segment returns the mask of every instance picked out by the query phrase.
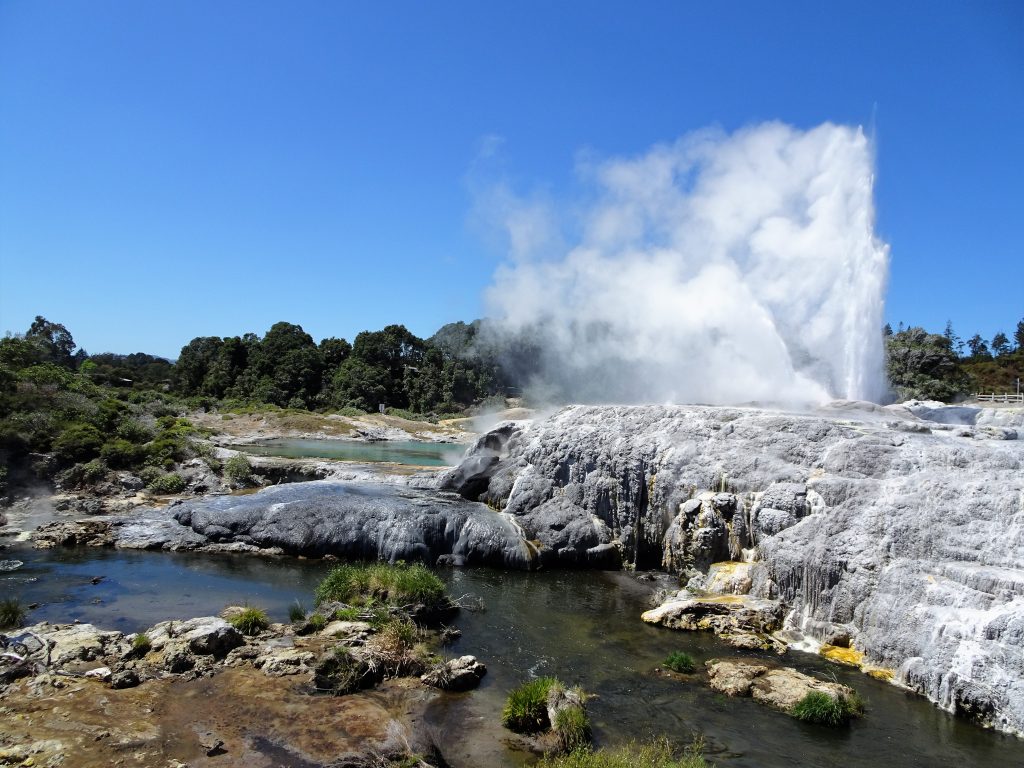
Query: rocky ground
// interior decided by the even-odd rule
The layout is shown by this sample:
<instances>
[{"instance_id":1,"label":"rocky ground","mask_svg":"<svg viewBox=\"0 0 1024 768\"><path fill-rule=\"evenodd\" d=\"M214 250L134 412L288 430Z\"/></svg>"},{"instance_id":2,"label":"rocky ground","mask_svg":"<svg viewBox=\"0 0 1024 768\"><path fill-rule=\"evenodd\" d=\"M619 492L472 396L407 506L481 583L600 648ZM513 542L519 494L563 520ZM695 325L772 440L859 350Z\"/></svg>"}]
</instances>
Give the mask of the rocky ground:
<instances>
[{"instance_id":1,"label":"rocky ground","mask_svg":"<svg viewBox=\"0 0 1024 768\"><path fill-rule=\"evenodd\" d=\"M199 411L188 415L189 420L198 426L213 431L214 441L223 445L241 444L277 438L344 439L367 440L420 440L432 442L466 442L473 437L468 419L454 419L435 423L411 420L383 414L369 414L357 416L343 416L335 414L318 414L310 412L270 411L237 414Z\"/></svg>"},{"instance_id":2,"label":"rocky ground","mask_svg":"<svg viewBox=\"0 0 1024 768\"><path fill-rule=\"evenodd\" d=\"M0 764L47 766L270 766L375 766L420 764L411 756L436 757L437 749L428 730L420 725L426 711L442 690L464 691L475 687L486 670L475 658L467 656L445 662L432 656L423 646L397 647L385 628L360 621L334 621L324 625L272 625L248 637L225 621L242 609L227 609L222 616L160 623L138 636L105 631L86 624L31 626L8 639L0 669L5 727L0 738ZM356 666L359 678L343 677L348 668L337 663L342 658ZM324 690L348 694L340 698Z\"/></svg>"}]
</instances>

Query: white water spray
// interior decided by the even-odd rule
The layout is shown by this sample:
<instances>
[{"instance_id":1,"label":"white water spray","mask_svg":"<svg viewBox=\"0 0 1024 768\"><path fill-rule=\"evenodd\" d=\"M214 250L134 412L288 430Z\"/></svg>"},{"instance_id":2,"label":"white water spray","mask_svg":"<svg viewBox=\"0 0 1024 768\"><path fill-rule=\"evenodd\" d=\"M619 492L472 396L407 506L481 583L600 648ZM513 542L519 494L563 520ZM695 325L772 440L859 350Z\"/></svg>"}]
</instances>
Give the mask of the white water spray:
<instances>
[{"instance_id":1,"label":"white water spray","mask_svg":"<svg viewBox=\"0 0 1024 768\"><path fill-rule=\"evenodd\" d=\"M598 192L581 217L577 245L547 259L536 246L559 240L545 229L559 217L547 207L503 195L501 217L511 245L511 261L499 269L487 294L488 311L502 334L526 334L536 343L538 358L534 386L551 399L590 402L818 402L833 398L878 400L884 393L882 328L889 248L873 235L873 159L870 144L860 129L826 124L805 132L771 122L728 135L709 131L689 135L632 159L611 159L586 171Z\"/></svg>"}]
</instances>

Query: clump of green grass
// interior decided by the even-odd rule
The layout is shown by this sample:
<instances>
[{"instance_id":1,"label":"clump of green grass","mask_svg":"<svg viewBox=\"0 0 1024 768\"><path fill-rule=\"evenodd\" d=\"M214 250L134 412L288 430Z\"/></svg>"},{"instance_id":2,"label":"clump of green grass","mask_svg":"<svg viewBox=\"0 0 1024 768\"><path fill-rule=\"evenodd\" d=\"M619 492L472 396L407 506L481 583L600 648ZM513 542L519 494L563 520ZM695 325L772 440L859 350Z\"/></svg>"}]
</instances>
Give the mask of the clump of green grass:
<instances>
[{"instance_id":1,"label":"clump of green grass","mask_svg":"<svg viewBox=\"0 0 1024 768\"><path fill-rule=\"evenodd\" d=\"M513 731L521 733L535 733L546 730L551 726L547 713L547 702L548 694L552 687L561 684L558 680L552 677L541 677L524 683L511 691L508 696L502 712L502 724Z\"/></svg>"},{"instance_id":2,"label":"clump of green grass","mask_svg":"<svg viewBox=\"0 0 1024 768\"><path fill-rule=\"evenodd\" d=\"M537 768L708 768L709 764L702 757L702 744L699 740L677 757L666 739L660 739L653 742L641 744L634 743L612 748L605 748L593 751L583 748L561 755L547 755L537 764Z\"/></svg>"},{"instance_id":3,"label":"clump of green grass","mask_svg":"<svg viewBox=\"0 0 1024 768\"><path fill-rule=\"evenodd\" d=\"M319 613L312 613L307 620L307 624L311 632L318 632L322 630L327 626L328 622L327 618L323 615Z\"/></svg>"},{"instance_id":4,"label":"clump of green grass","mask_svg":"<svg viewBox=\"0 0 1024 768\"><path fill-rule=\"evenodd\" d=\"M253 607L246 607L240 612L229 619L229 623L244 635L255 635L265 629L269 626L269 620L267 614L264 610Z\"/></svg>"},{"instance_id":5,"label":"clump of green grass","mask_svg":"<svg viewBox=\"0 0 1024 768\"><path fill-rule=\"evenodd\" d=\"M138 633L132 641L132 647L131 652L134 657L141 658L148 654L152 648L152 643L149 637L144 633Z\"/></svg>"},{"instance_id":6,"label":"clump of green grass","mask_svg":"<svg viewBox=\"0 0 1024 768\"><path fill-rule=\"evenodd\" d=\"M306 618L306 611L303 605L297 599L289 608L289 622L296 623L302 621Z\"/></svg>"},{"instance_id":7,"label":"clump of green grass","mask_svg":"<svg viewBox=\"0 0 1024 768\"><path fill-rule=\"evenodd\" d=\"M346 564L334 568L316 589L316 605L331 601L337 601L356 606L366 606L377 600L395 606L423 604L429 607L440 607L446 600L444 583L429 569L419 564L411 565L403 564L372 563L368 564Z\"/></svg>"},{"instance_id":8,"label":"clump of green grass","mask_svg":"<svg viewBox=\"0 0 1024 768\"><path fill-rule=\"evenodd\" d=\"M20 601L15 598L0 600L0 629L11 629L20 627L24 622L27 611Z\"/></svg>"},{"instance_id":9,"label":"clump of green grass","mask_svg":"<svg viewBox=\"0 0 1024 768\"><path fill-rule=\"evenodd\" d=\"M692 656L685 652L679 651L674 651L664 660L664 666L671 670L680 673L689 674L694 672L696 668L695 662Z\"/></svg>"},{"instance_id":10,"label":"clump of green grass","mask_svg":"<svg viewBox=\"0 0 1024 768\"><path fill-rule=\"evenodd\" d=\"M849 697L841 695L836 696L820 691L811 691L792 707L790 714L797 719L805 722L835 727L848 723L852 718L860 716L864 709L863 703L858 696Z\"/></svg>"},{"instance_id":11,"label":"clump of green grass","mask_svg":"<svg viewBox=\"0 0 1024 768\"><path fill-rule=\"evenodd\" d=\"M591 726L585 710L580 706L570 706L558 710L555 716L555 722L551 725L559 739L560 744L563 750L569 752L585 748L590 744L591 736Z\"/></svg>"}]
</instances>

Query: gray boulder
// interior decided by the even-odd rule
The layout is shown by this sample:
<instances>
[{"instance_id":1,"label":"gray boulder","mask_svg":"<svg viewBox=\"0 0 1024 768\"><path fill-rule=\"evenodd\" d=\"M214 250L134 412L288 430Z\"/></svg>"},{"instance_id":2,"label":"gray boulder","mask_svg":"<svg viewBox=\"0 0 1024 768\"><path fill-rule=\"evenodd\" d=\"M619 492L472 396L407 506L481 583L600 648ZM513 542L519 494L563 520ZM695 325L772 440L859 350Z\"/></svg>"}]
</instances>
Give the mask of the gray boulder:
<instances>
[{"instance_id":1,"label":"gray boulder","mask_svg":"<svg viewBox=\"0 0 1024 768\"><path fill-rule=\"evenodd\" d=\"M456 565L486 565L525 570L539 565L531 546L510 516L452 494L395 485L325 480L276 486L246 496L211 496L175 505L169 519L150 509L118 529L118 546L164 547L169 549L209 547L282 552L293 555L320 556L329 554L346 558L395 561L446 562Z\"/></svg>"}]
</instances>

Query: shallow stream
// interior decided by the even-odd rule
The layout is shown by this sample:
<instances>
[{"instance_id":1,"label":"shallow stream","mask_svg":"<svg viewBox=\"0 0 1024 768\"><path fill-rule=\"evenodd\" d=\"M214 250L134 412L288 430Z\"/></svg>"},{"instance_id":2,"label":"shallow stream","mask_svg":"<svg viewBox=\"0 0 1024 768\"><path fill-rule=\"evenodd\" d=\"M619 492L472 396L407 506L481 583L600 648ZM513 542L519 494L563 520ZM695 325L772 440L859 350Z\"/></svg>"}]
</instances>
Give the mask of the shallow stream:
<instances>
[{"instance_id":1,"label":"shallow stream","mask_svg":"<svg viewBox=\"0 0 1024 768\"><path fill-rule=\"evenodd\" d=\"M444 571L453 596L472 595L483 600L485 611L462 611L454 623L464 632L448 654L474 653L489 669L478 691L445 697L432 710L428 719L452 766L522 766L530 757L507 745L497 724L506 691L531 675L554 675L597 695L588 705L599 745L663 734L681 744L702 733L707 757L717 766L780 768L784 766L849 767L890 766L930 768L1024 764L1024 742L977 728L933 707L923 699L811 655L790 652L784 663L852 685L867 702L867 716L846 729L834 730L805 725L750 700L731 699L709 690L697 674L686 678L654 672L670 650L686 650L698 660L739 655L710 635L675 632L643 625L638 616L648 605L651 587L625 574L587 571L509 572L478 569ZM266 608L274 619L286 620L289 606L297 600L311 607L313 588L330 566L320 561L245 556L82 549L34 550L21 546L4 551L1 557L25 562L17 571L0 573L0 592L40 606L30 613L30 621L84 621L126 632L140 630L164 619L216 614L227 604L248 603Z\"/></svg>"}]
</instances>

